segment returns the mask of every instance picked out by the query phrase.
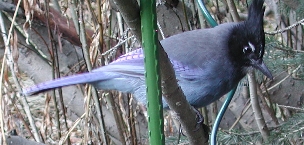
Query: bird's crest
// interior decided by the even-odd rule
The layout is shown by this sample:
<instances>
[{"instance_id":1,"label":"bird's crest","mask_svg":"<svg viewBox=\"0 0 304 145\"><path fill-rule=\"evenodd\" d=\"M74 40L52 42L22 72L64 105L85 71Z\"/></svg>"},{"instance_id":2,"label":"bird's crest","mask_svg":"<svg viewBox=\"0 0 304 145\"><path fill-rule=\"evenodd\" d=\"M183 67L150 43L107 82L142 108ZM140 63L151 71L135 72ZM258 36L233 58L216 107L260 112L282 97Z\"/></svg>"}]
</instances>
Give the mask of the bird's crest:
<instances>
[{"instance_id":1,"label":"bird's crest","mask_svg":"<svg viewBox=\"0 0 304 145\"><path fill-rule=\"evenodd\" d=\"M264 0L253 0L249 7L247 20L243 22L240 22L237 26L233 31L231 35L232 35L228 42L229 44L231 58L236 62L242 62L242 65L249 66L251 57L254 56L256 60L257 59L262 59L264 53L265 41L265 35L263 25L264 9L265 11L264 5L263 7ZM239 66L239 63L235 63L238 64Z\"/></svg>"},{"instance_id":2,"label":"bird's crest","mask_svg":"<svg viewBox=\"0 0 304 145\"><path fill-rule=\"evenodd\" d=\"M264 4L264 0L253 0L249 8L248 14L248 18L247 20L248 24L251 24L255 26L263 26L263 19L265 8L263 5ZM260 25L255 25L258 24Z\"/></svg>"},{"instance_id":3,"label":"bird's crest","mask_svg":"<svg viewBox=\"0 0 304 145\"><path fill-rule=\"evenodd\" d=\"M249 8L248 15L248 17L246 21L245 20L245 25L247 32L250 35L252 35L257 38L262 37L262 39L264 39L264 35L263 23L263 19L264 15L265 7L263 6L264 0L253 0ZM265 40L261 40L263 41Z\"/></svg>"}]
</instances>

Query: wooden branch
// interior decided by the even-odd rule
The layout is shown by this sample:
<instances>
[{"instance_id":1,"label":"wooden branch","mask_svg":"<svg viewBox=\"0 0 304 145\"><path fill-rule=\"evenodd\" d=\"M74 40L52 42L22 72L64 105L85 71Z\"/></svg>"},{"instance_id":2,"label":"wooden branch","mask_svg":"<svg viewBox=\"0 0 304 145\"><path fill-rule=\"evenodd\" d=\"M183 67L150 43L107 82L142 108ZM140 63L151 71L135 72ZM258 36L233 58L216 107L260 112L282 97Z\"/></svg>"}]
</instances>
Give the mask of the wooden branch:
<instances>
[{"instance_id":1,"label":"wooden branch","mask_svg":"<svg viewBox=\"0 0 304 145\"><path fill-rule=\"evenodd\" d=\"M32 6L31 8L34 12L34 19L43 22L44 24L48 24L46 23L49 22L51 28L57 32L62 34L62 37L73 44L77 46L81 46L81 43L73 22L73 21L68 19L61 14L61 13L54 9L50 7L49 12L49 18L45 17L44 13L45 13L44 9L42 6L41 8L35 7ZM86 37L88 45L90 45L92 41L93 31L89 29L86 29ZM22 4L23 8L25 7Z\"/></svg>"},{"instance_id":2,"label":"wooden branch","mask_svg":"<svg viewBox=\"0 0 304 145\"><path fill-rule=\"evenodd\" d=\"M255 117L258 127L259 130L264 140L267 141L270 135L270 134L269 130L267 126L261 110L258 99L257 94L257 88L255 76L254 70L253 70L248 73L248 77L250 93L250 98L252 106L252 107Z\"/></svg>"}]
</instances>

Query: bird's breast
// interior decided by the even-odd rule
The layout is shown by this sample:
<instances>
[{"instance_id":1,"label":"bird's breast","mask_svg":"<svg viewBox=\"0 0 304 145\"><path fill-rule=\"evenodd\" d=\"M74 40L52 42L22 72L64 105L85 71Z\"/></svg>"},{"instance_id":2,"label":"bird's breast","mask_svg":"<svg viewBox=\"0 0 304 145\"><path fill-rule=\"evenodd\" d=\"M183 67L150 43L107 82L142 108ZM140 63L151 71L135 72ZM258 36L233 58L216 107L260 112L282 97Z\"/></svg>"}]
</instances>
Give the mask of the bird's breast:
<instances>
[{"instance_id":1,"label":"bird's breast","mask_svg":"<svg viewBox=\"0 0 304 145\"><path fill-rule=\"evenodd\" d=\"M240 80L240 79L244 77L243 73L241 72L236 71L236 69L222 66L222 67L217 68L216 70L212 70L212 68L210 68L204 72L201 73L201 76L194 79L192 78L187 78L179 79L179 84L183 90L187 99L191 105L195 106L196 107L202 107L208 105L213 102L217 100L228 92L237 85Z\"/></svg>"}]
</instances>

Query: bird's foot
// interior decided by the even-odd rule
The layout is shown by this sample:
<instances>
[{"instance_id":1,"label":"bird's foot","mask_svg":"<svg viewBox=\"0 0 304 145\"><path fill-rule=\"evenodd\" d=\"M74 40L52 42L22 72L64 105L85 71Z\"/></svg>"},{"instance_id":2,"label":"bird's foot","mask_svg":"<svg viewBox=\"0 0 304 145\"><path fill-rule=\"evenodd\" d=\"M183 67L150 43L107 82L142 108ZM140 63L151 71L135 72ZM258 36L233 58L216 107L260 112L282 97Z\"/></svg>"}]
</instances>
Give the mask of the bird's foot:
<instances>
[{"instance_id":1,"label":"bird's foot","mask_svg":"<svg viewBox=\"0 0 304 145\"><path fill-rule=\"evenodd\" d=\"M195 111L196 115L196 119L197 121L194 131L198 131L200 127L200 125L203 129L205 133L205 138L208 138L209 137L210 129L205 123L204 125L204 118L200 112L199 110L192 106L194 111ZM180 125L179 131L181 135L185 136L185 134L184 134L181 126Z\"/></svg>"},{"instance_id":2,"label":"bird's foot","mask_svg":"<svg viewBox=\"0 0 304 145\"><path fill-rule=\"evenodd\" d=\"M194 107L192 107L196 114L196 117L197 123L194 131L197 131L202 123L204 126L203 121L204 123L204 118L198 109Z\"/></svg>"},{"instance_id":3,"label":"bird's foot","mask_svg":"<svg viewBox=\"0 0 304 145\"><path fill-rule=\"evenodd\" d=\"M197 121L196 126L194 130L194 131L198 131L199 128L201 124L204 125L206 124L203 124L204 120L204 118L198 109L192 106L193 109L196 114L196 119ZM181 125L179 131L181 135L185 136L185 135L182 130L182 129Z\"/></svg>"},{"instance_id":4,"label":"bird's foot","mask_svg":"<svg viewBox=\"0 0 304 145\"><path fill-rule=\"evenodd\" d=\"M201 127L200 126L203 128L205 136L206 139L207 137L207 143L209 138L210 129L208 125L204 124L204 118L200 112L199 110L194 107L193 108L194 112L195 110L197 123L194 131L199 131L197 130Z\"/></svg>"}]
</instances>

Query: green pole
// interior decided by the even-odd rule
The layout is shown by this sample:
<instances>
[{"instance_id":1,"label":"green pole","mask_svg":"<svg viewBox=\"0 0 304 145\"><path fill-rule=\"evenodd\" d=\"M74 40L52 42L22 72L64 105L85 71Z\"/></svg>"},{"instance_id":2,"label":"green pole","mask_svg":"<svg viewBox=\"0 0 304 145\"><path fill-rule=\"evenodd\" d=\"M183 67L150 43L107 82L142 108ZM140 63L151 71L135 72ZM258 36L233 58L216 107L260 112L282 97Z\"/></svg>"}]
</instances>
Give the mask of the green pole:
<instances>
[{"instance_id":1,"label":"green pole","mask_svg":"<svg viewBox=\"0 0 304 145\"><path fill-rule=\"evenodd\" d=\"M157 42L158 44L157 25L156 8L156 4L155 0L140 0L141 18L142 42L144 50L145 59L145 68L146 72L145 74L147 89L147 107L148 117L149 139L149 145L165 145L165 140L163 130L163 111L162 102L161 83L159 63L158 58L159 58L158 51Z\"/></svg>"}]
</instances>

